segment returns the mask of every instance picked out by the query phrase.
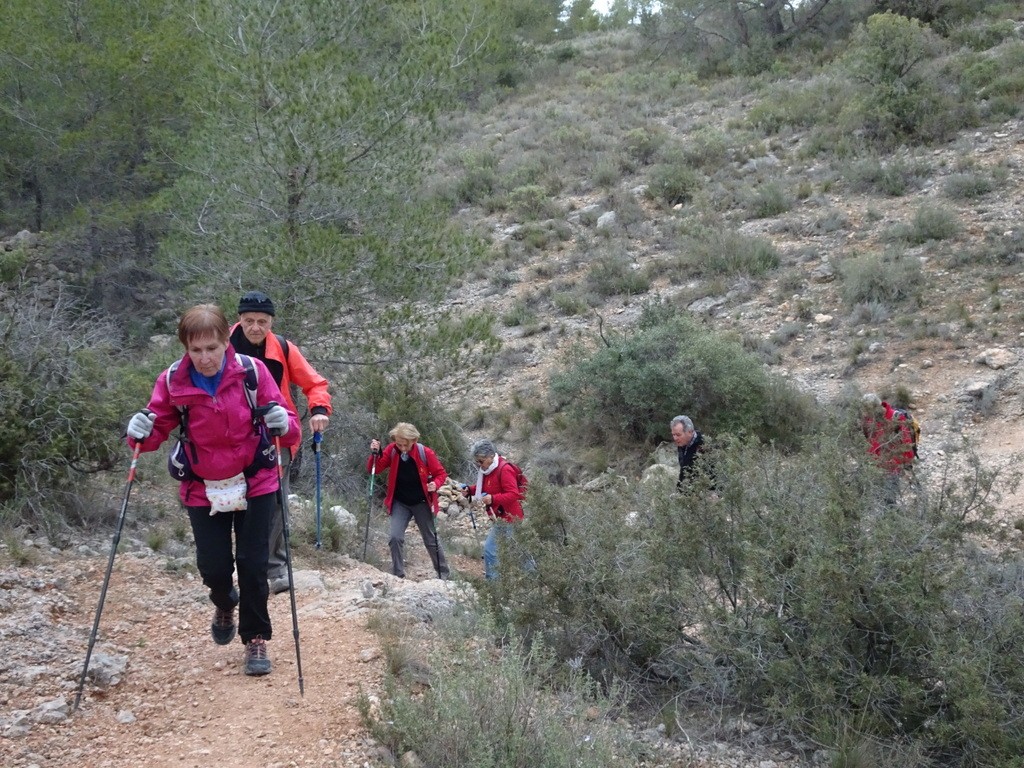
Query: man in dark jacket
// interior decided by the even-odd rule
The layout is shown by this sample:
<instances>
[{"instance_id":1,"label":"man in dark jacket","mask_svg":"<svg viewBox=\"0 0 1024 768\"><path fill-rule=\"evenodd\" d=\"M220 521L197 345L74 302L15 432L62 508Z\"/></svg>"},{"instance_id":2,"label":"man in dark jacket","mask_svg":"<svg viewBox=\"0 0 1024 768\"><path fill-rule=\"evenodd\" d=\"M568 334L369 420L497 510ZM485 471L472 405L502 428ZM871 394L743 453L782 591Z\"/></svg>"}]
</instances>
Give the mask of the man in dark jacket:
<instances>
[{"instance_id":1,"label":"man in dark jacket","mask_svg":"<svg viewBox=\"0 0 1024 768\"><path fill-rule=\"evenodd\" d=\"M672 439L677 448L678 460L680 469L677 487L682 489L695 472L695 462L699 454L703 449L704 440L702 434L695 430L692 420L688 416L680 415L673 418L670 423Z\"/></svg>"}]
</instances>

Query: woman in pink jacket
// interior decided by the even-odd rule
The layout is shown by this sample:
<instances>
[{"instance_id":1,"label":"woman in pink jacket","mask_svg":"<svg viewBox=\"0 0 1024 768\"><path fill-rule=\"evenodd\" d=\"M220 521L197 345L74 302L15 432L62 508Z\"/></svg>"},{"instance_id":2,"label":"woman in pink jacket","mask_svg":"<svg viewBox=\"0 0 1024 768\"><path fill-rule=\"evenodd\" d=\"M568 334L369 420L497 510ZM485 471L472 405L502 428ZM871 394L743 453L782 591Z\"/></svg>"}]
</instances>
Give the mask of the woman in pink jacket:
<instances>
[{"instance_id":1,"label":"woman in pink jacket","mask_svg":"<svg viewBox=\"0 0 1024 768\"><path fill-rule=\"evenodd\" d=\"M389 433L393 440L381 452L379 440L373 439L370 443L371 454L367 463L367 471L389 472L384 505L390 518L389 545L392 557L392 573L400 578L405 578L404 555L405 532L411 519L415 519L438 578L448 580L450 572L441 543L437 535L434 517L438 514L437 488L447 480L447 473L434 451L418 442L420 434L413 424L400 422Z\"/></svg>"},{"instance_id":2,"label":"woman in pink jacket","mask_svg":"<svg viewBox=\"0 0 1024 768\"><path fill-rule=\"evenodd\" d=\"M268 542L271 516L276 513L278 474L273 453L267 451L266 435L259 432L247 389L255 374L255 404L264 406L282 401L281 392L263 362L236 355L228 340L229 325L220 307L208 304L193 307L181 315L177 334L187 353L181 360L158 376L147 408L131 417L127 431L130 446L139 443L143 452L156 450L176 428L184 424L182 444L187 461L179 495L188 512L196 545L197 566L215 609L211 630L214 642L227 646L238 632L245 647L245 674L261 676L272 671L265 644L272 637L267 584ZM265 427L283 434L299 428L297 416L276 404L264 414ZM235 565L238 572L238 588L233 584ZM247 383L247 367L254 368ZM240 612L236 629L235 608ZM232 531L236 550L232 552Z\"/></svg>"}]
</instances>

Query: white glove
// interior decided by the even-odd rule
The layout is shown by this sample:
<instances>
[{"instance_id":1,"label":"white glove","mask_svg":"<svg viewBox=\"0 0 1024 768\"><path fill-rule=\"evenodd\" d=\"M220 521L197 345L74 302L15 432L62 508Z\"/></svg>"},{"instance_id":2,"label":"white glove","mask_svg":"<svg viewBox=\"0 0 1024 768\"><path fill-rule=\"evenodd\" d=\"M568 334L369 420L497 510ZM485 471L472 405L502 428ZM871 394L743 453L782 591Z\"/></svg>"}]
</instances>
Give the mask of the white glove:
<instances>
[{"instance_id":1,"label":"white glove","mask_svg":"<svg viewBox=\"0 0 1024 768\"><path fill-rule=\"evenodd\" d=\"M287 410L283 407L279 405L274 405L266 414L264 418L266 426L272 431L276 431L281 435L287 434L289 427L289 418Z\"/></svg>"},{"instance_id":2,"label":"white glove","mask_svg":"<svg viewBox=\"0 0 1024 768\"><path fill-rule=\"evenodd\" d=\"M143 440L149 436L152 431L155 420L155 415L148 412L140 411L132 416L126 430L128 436L136 440Z\"/></svg>"}]
</instances>

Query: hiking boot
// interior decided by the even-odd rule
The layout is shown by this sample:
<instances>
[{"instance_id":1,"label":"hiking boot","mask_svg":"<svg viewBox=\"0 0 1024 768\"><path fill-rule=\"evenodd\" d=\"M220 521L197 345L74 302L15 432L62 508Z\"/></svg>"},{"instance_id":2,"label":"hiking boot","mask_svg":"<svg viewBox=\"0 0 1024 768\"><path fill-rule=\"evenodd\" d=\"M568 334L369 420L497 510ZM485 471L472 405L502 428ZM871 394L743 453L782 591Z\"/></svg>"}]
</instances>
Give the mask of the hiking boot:
<instances>
[{"instance_id":1,"label":"hiking boot","mask_svg":"<svg viewBox=\"0 0 1024 768\"><path fill-rule=\"evenodd\" d=\"M237 629L234 616L234 608L228 610L224 610L220 608L216 608L211 626L211 634L216 644L223 645L228 645L235 638Z\"/></svg>"},{"instance_id":2,"label":"hiking boot","mask_svg":"<svg viewBox=\"0 0 1024 768\"><path fill-rule=\"evenodd\" d=\"M279 577L270 580L270 590L274 595L289 591L291 587L291 585L287 575Z\"/></svg>"},{"instance_id":3,"label":"hiking boot","mask_svg":"<svg viewBox=\"0 0 1024 768\"><path fill-rule=\"evenodd\" d=\"M246 645L244 657L244 673L248 676L262 676L270 673L272 666L267 654L266 643L260 635L250 640Z\"/></svg>"}]
</instances>

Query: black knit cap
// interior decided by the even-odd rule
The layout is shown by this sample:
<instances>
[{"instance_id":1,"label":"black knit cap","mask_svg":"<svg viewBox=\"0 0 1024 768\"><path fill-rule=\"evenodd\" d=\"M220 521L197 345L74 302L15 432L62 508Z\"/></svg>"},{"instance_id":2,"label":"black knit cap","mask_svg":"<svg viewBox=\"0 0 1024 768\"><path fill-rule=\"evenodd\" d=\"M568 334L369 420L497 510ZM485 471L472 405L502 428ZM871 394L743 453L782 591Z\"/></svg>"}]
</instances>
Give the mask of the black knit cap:
<instances>
[{"instance_id":1,"label":"black knit cap","mask_svg":"<svg viewBox=\"0 0 1024 768\"><path fill-rule=\"evenodd\" d=\"M247 312L259 312L274 316L275 312L274 304L268 295L260 291L249 291L242 296L239 302L238 309L239 314Z\"/></svg>"}]
</instances>

